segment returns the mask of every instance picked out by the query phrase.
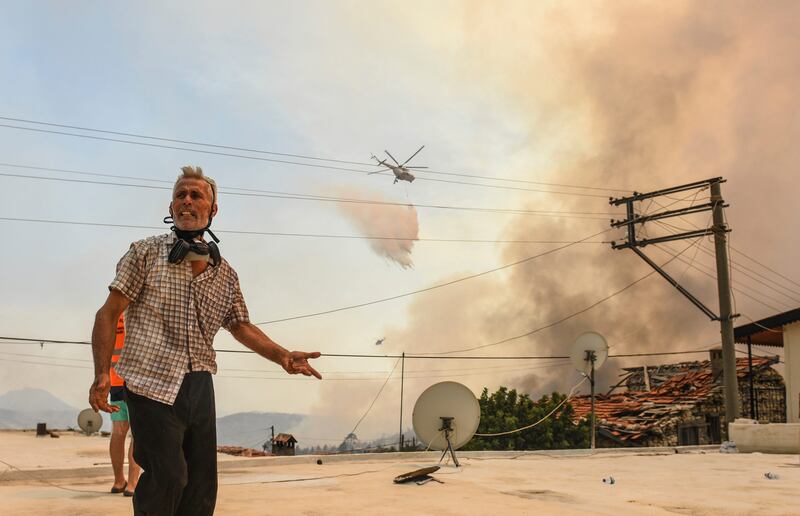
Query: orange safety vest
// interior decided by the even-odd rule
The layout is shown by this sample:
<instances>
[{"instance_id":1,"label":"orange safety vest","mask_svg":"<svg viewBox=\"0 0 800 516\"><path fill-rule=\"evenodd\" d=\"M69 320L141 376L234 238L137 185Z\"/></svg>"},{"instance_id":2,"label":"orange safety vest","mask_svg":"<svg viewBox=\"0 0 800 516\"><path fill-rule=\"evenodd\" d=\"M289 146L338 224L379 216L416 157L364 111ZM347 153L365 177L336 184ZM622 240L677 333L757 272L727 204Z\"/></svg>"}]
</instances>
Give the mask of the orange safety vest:
<instances>
[{"instance_id":1,"label":"orange safety vest","mask_svg":"<svg viewBox=\"0 0 800 516\"><path fill-rule=\"evenodd\" d=\"M114 366L117 362L119 360L124 343L125 332L124 325L124 318L121 314L117 325L116 332L115 347L112 356L112 364L110 370L110 379L112 387L121 387L124 385L124 381L116 372Z\"/></svg>"}]
</instances>

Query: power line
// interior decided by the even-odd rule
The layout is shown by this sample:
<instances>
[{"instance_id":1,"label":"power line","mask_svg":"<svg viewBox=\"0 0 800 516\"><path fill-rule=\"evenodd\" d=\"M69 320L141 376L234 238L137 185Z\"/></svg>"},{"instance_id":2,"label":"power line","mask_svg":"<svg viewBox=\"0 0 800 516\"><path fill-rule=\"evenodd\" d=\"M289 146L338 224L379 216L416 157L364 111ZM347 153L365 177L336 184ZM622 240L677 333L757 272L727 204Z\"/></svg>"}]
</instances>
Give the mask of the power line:
<instances>
[{"instance_id":1,"label":"power line","mask_svg":"<svg viewBox=\"0 0 800 516\"><path fill-rule=\"evenodd\" d=\"M107 134L174 143L186 144L205 147L239 151L278 156L351 165L374 167L375 163L365 162L359 162L297 154L285 153L249 148L224 145L181 139L169 138L117 131L99 129L80 126L62 124L25 119L0 116L0 120L71 129ZM460 173L426 170L426 173L481 179L562 187L594 190L623 192L630 193L630 189L607 188L556 183L510 178L501 178L489 176L473 175Z\"/></svg>"},{"instance_id":2,"label":"power line","mask_svg":"<svg viewBox=\"0 0 800 516\"><path fill-rule=\"evenodd\" d=\"M780 294L794 301L794 298L765 284L746 273L736 268L737 271L750 278L757 283L769 289L773 292ZM780 311L781 310L764 302L735 287L731 286L731 290L738 292L755 301L774 310ZM788 307L791 306L784 301L775 298L756 289L751 286L748 286L749 289L768 299ZM716 274L707 272L696 265L690 263L689 266L699 271L709 277L716 280ZM668 254L672 254L671 248L665 244L654 244L656 248ZM666 225L658 221L654 221L658 224L663 225L669 233L676 234L671 225ZM707 255L714 256L711 252L705 249L702 245L702 240L698 240L700 243L700 249ZM707 270L712 268L704 264L703 265ZM679 260L686 263L684 259Z\"/></svg>"},{"instance_id":3,"label":"power line","mask_svg":"<svg viewBox=\"0 0 800 516\"><path fill-rule=\"evenodd\" d=\"M616 296L620 294L644 280L657 272L653 270L641 277L584 308L570 314L557 320L529 331L525 333L490 343L476 346L443 352L428 353L432 355L445 355L455 353L465 352L492 347L522 338L530 336L544 330L555 326L584 313ZM661 264L661 267L665 266L676 258L674 257ZM697 243L693 243L686 247L680 254L686 251Z\"/></svg>"},{"instance_id":4,"label":"power line","mask_svg":"<svg viewBox=\"0 0 800 516\"><path fill-rule=\"evenodd\" d=\"M287 317L258 323L255 325L263 325L324 315L363 307L414 295L448 286L482 276L518 265L567 248L590 239L611 230L609 228L581 239L559 247L492 269L432 286L388 297L351 305L336 308L323 311Z\"/></svg>"},{"instance_id":5,"label":"power line","mask_svg":"<svg viewBox=\"0 0 800 516\"><path fill-rule=\"evenodd\" d=\"M746 258L757 264L781 278L799 287L800 287L800 283L798 283L750 256L734 247L729 245L729 248ZM687 228L682 228L663 221L656 221L663 226L667 226L678 231L687 231ZM687 220L686 222L690 224L694 229L698 229L697 225ZM731 259L731 262L744 268L747 268L736 262ZM796 294L799 293L786 287L782 287ZM707 254L714 256L709 251L703 250ZM665 207L659 203L656 204L663 208ZM746 269L757 274L756 272L751 269ZM768 279L766 277L762 276L764 279Z\"/></svg>"},{"instance_id":6,"label":"power line","mask_svg":"<svg viewBox=\"0 0 800 516\"><path fill-rule=\"evenodd\" d=\"M800 288L800 283L797 282L787 277L782 274L750 256L732 246L731 249L741 255L764 268L769 271L775 274L785 280L790 282Z\"/></svg>"},{"instance_id":7,"label":"power line","mask_svg":"<svg viewBox=\"0 0 800 516\"><path fill-rule=\"evenodd\" d=\"M377 400L380 396L387 384L389 380L399 364L402 359L398 359L378 392L366 411L356 423L352 430L349 434L355 434L355 432L358 427L371 410Z\"/></svg>"},{"instance_id":8,"label":"power line","mask_svg":"<svg viewBox=\"0 0 800 516\"><path fill-rule=\"evenodd\" d=\"M227 195L246 197L273 198L279 199L334 203L405 207L488 213L515 214L598 220L605 220L608 216L616 214L610 212L588 211L530 210L521 209L421 204L330 196L248 188L232 187L219 185L218 190ZM27 179L43 180L95 185L166 190L171 191L173 182L165 180L132 176L86 172L74 170L7 163L0 161L0 166L33 170L38 170L101 177L161 183L169 186L159 187L117 182L83 180L41 176L4 173L0 173L0 176Z\"/></svg>"},{"instance_id":9,"label":"power line","mask_svg":"<svg viewBox=\"0 0 800 516\"><path fill-rule=\"evenodd\" d=\"M479 437L496 437L508 435L530 429L545 421L572 398L579 386L590 378L585 375L577 384L576 383L562 401L555 406L550 412L533 423L513 430L494 433L476 433L475 435Z\"/></svg>"},{"instance_id":10,"label":"power line","mask_svg":"<svg viewBox=\"0 0 800 516\"><path fill-rule=\"evenodd\" d=\"M405 354L406 359L462 360L540 360L569 359L569 356L549 355L540 355L536 356L528 355L504 356L455 356L451 355L441 356ZM87 341L80 341L30 338L5 336L0 336L1 344L37 344L61 344L92 345ZM351 358L390 359L403 358L401 354L354 354L332 353L321 353L322 357ZM610 354L608 358L624 358L630 356L658 356L704 353L708 350L695 349L678 351L643 353L634 355L626 354ZM256 354L251 350L215 349L216 353L239 353Z\"/></svg>"},{"instance_id":11,"label":"power line","mask_svg":"<svg viewBox=\"0 0 800 516\"><path fill-rule=\"evenodd\" d=\"M405 374L426 373L442 373L472 371L500 371L521 369L529 369L532 367L546 367L564 361L561 359L554 359L552 363L535 366L502 365L498 366L464 367L437 369L406 369ZM384 375L389 373L389 370L378 370L332 371L318 370L323 374L379 374ZM265 373L281 373L283 369L249 369L231 368L225 367L224 372L242 372ZM28 355L40 357L42 355Z\"/></svg>"},{"instance_id":12,"label":"power line","mask_svg":"<svg viewBox=\"0 0 800 516\"><path fill-rule=\"evenodd\" d=\"M519 367L521 366L498 368L478 368L481 370L462 373L455 369L447 369L440 373L434 374L419 374L424 371L421 370L414 374L410 374L406 373L403 377L407 380L412 379L428 379L451 378L482 376L492 376L516 373L521 372L529 372L544 368L556 368L570 365L570 361L567 359L535 366ZM366 377L369 375L386 374L386 372L371 372L366 371L359 373L363 376L336 377L324 376L326 380L338 380L342 381L347 380L371 380L376 381L385 379L383 376L377 377ZM277 376L233 376L225 374L219 376L225 378L256 379L269 379L282 380L288 378L292 378L284 374ZM401 378L396 377L389 380L401 381ZM229 371L229 369L220 369L221 372ZM319 371L322 375L332 374Z\"/></svg>"},{"instance_id":13,"label":"power line","mask_svg":"<svg viewBox=\"0 0 800 516\"><path fill-rule=\"evenodd\" d=\"M782 295L790 299L794 302L800 303L800 299L794 297L780 290L776 290L775 286L796 295L800 295L800 292L795 291L743 265L730 259L731 268L736 271L749 278L760 285L764 286L774 292ZM660 225L667 231L673 234L677 233L676 226L660 221L654 221ZM714 253L701 245L698 249L708 256L715 258ZM771 283L772 285L767 284L747 272L747 270L760 278ZM707 266L707 268L712 268Z\"/></svg>"},{"instance_id":14,"label":"power line","mask_svg":"<svg viewBox=\"0 0 800 516\"><path fill-rule=\"evenodd\" d=\"M405 378L432 378L452 376L469 376L485 374L489 372L498 372L496 373L523 371L564 365L569 362L561 359L554 359L552 362L535 366L520 366L516 365L506 366L484 366L472 368L466 367L439 369L424 369L406 370ZM0 351L0 355L19 357L24 357L86 363L93 363L92 359L84 359L64 357L57 357L39 354L19 353ZM232 372L278 374L280 378L286 377L285 373L278 369L249 369L220 367L220 371L225 373ZM384 375L391 371L368 371L364 370L354 371L333 371L319 370L321 374L326 375L326 379L331 379L329 375ZM274 377L260 376L235 376L239 378L269 379ZM381 376L379 380L385 378Z\"/></svg>"},{"instance_id":15,"label":"power line","mask_svg":"<svg viewBox=\"0 0 800 516\"><path fill-rule=\"evenodd\" d=\"M178 150L198 153L251 160L284 164L336 171L358 173L364 175L372 171L333 166L299 162L254 156L167 145L135 141L81 134L4 124L0 124L0 127L50 134L54 134L96 140L173 150ZM417 177L417 180L471 186L496 189L545 193L557 195L567 195L597 198L607 200L607 195L573 192L567 192L552 190L545 190L499 185L495 185L422 177ZM378 174L386 176L386 173L378 172Z\"/></svg>"},{"instance_id":16,"label":"power line","mask_svg":"<svg viewBox=\"0 0 800 516\"><path fill-rule=\"evenodd\" d=\"M532 240L503 240L459 239L434 238L418 237L382 236L319 234L236 230L214 229L214 233L227 234L252 235L283 237L323 238L332 239L375 240L385 240L454 243L482 243L505 244L568 244L574 241ZM136 229L147 229L164 230L164 227L139 225L101 223L45 219L36 219L9 217L0 216L0 220L16 222L42 223L85 226ZM603 244L608 242L596 241L582 241L581 244Z\"/></svg>"},{"instance_id":17,"label":"power line","mask_svg":"<svg viewBox=\"0 0 800 516\"><path fill-rule=\"evenodd\" d=\"M731 286L731 288L752 300L775 311L781 312L782 310L771 305L753 296L747 292L736 287ZM678 258L670 248L661 244L652 244L658 249L663 252L676 258L683 263L687 263L684 259ZM691 267L712 279L716 280L716 275L705 271L696 265L691 265ZM784 304L779 300L777 300L763 293L756 291L761 295L779 303Z\"/></svg>"}]
</instances>

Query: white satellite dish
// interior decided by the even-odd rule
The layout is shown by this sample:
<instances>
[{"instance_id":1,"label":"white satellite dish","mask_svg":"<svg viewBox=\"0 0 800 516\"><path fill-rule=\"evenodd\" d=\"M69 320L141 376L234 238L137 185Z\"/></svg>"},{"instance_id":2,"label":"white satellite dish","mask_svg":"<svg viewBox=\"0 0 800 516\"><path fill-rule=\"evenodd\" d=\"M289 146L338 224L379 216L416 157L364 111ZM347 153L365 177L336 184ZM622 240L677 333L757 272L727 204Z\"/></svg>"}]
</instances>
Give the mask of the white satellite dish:
<instances>
[{"instance_id":1,"label":"white satellite dish","mask_svg":"<svg viewBox=\"0 0 800 516\"><path fill-rule=\"evenodd\" d=\"M572 345L570 351L570 359L574 367L580 372L587 376L591 374L592 366L592 354L594 357L594 370L602 366L608 357L608 345L604 337L598 333L590 331L582 334L578 337Z\"/></svg>"},{"instance_id":2,"label":"white satellite dish","mask_svg":"<svg viewBox=\"0 0 800 516\"><path fill-rule=\"evenodd\" d=\"M480 421L480 405L471 390L460 383L450 381L446 381L429 386L420 396L415 403L412 419L414 431L419 439L430 449L443 451L442 458L449 452L453 458L455 465L459 466L454 451L468 442L476 432Z\"/></svg>"},{"instance_id":3,"label":"white satellite dish","mask_svg":"<svg viewBox=\"0 0 800 516\"><path fill-rule=\"evenodd\" d=\"M608 345L604 337L598 333L590 331L580 335L571 346L570 355L570 359L574 367L585 376L589 379L591 387L590 436L591 442L590 446L593 450L596 445L595 388L595 373L596 369L602 366L608 357Z\"/></svg>"},{"instance_id":4,"label":"white satellite dish","mask_svg":"<svg viewBox=\"0 0 800 516\"><path fill-rule=\"evenodd\" d=\"M77 421L80 428L88 435L92 434L99 431L103 423L102 418L99 413L90 408L88 408L81 411L78 416Z\"/></svg>"}]
</instances>

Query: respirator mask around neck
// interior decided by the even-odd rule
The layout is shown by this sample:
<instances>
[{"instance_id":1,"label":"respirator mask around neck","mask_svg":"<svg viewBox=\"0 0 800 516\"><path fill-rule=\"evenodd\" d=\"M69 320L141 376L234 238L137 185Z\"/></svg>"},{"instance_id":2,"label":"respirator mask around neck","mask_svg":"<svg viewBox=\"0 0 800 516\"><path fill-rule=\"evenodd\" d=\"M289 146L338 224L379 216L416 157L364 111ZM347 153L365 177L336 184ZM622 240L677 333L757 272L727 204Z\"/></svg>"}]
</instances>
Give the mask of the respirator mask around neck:
<instances>
[{"instance_id":1,"label":"respirator mask around neck","mask_svg":"<svg viewBox=\"0 0 800 516\"><path fill-rule=\"evenodd\" d=\"M209 261L212 266L218 266L221 261L221 255L217 243L220 241L210 229L212 217L210 217L206 227L198 230L185 231L178 228L174 225L173 217L171 215L163 218L164 224L173 224L170 229L176 234L177 238L168 256L169 263L178 264L188 257L193 261ZM207 243L196 239L201 236L207 231L213 240Z\"/></svg>"}]
</instances>

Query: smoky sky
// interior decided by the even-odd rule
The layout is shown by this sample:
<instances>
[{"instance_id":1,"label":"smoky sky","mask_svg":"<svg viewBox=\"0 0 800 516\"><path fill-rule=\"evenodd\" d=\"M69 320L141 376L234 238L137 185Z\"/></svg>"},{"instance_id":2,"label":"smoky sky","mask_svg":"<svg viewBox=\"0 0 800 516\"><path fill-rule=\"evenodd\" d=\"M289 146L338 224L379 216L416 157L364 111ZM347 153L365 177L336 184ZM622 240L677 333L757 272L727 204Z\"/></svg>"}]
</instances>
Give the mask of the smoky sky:
<instances>
[{"instance_id":1,"label":"smoky sky","mask_svg":"<svg viewBox=\"0 0 800 516\"><path fill-rule=\"evenodd\" d=\"M466 4L458 17L464 37L462 53L464 74L490 78L492 93L527 123L529 147L542 148L545 141L552 158L546 166L515 175L533 180L647 191L722 175L732 245L783 271L791 271L798 255L797 240L767 228L775 220L782 229L797 227L800 218L793 206L798 184L796 174L800 136L800 69L798 32L792 25L800 16L800 3L681 2L663 3L627 2L579 3L544 8L523 3L503 3L504 9L481 3ZM411 303L406 327L387 329L384 351L446 351L490 343L538 328L582 309L653 271L629 250L612 250L610 245L577 245L492 275L419 296ZM606 336L613 353L707 349L719 341L719 327L655 273L620 294L567 321L533 335L474 353L501 355L566 355L573 340L583 331L594 330ZM529 373L497 370L497 362L486 363L485 376L455 378L479 392L482 387L514 386L536 397L554 390L565 392L580 378L569 365L533 366ZM607 221L519 216L507 226L503 237L511 240L581 238L608 227ZM675 259L665 268L713 310L718 311L716 282ZM560 209L578 211L612 210L606 196L622 196L624 192L602 191L604 197L539 196L524 207L539 210L558 201ZM747 279L734 270L734 286L761 299L761 303L737 293L737 310L757 319L794 307L756 296ZM675 361L674 357L609 360L598 374L598 391L602 392L619 379L620 367ZM678 229L653 224L641 229L650 237L709 223L708 214L671 221ZM542 247L509 245L498 249L504 264L541 252ZM386 389L387 402L375 408L377 421L395 411L398 386L392 382ZM714 273L714 258L691 247L681 257ZM406 381L407 399L411 400L436 379ZM678 202L686 193L659 200L663 205L685 206L690 201L702 202L709 192ZM321 399L325 407L348 392L344 386L330 386ZM670 260L670 254L653 246L644 249L658 264ZM466 363L439 361L415 367L466 367ZM350 393L354 405L369 403L372 393ZM669 243L669 252L678 253L694 241ZM707 359L707 354L681 356L676 360ZM657 204L638 205L640 211L661 209ZM605 240L621 237L617 230L600 236ZM703 249L713 252L713 241L703 240Z\"/></svg>"},{"instance_id":2,"label":"smoky sky","mask_svg":"<svg viewBox=\"0 0 800 516\"><path fill-rule=\"evenodd\" d=\"M416 208L412 205L404 206L351 203L339 203L338 208L356 227L363 236L396 237L400 239L386 238L368 240L370 249L376 254L404 268L409 268L413 266L412 254L414 243L419 234L419 223ZM378 192L361 190L357 191L341 189L337 191L342 197L349 198L375 199L381 201L390 201Z\"/></svg>"}]
</instances>

